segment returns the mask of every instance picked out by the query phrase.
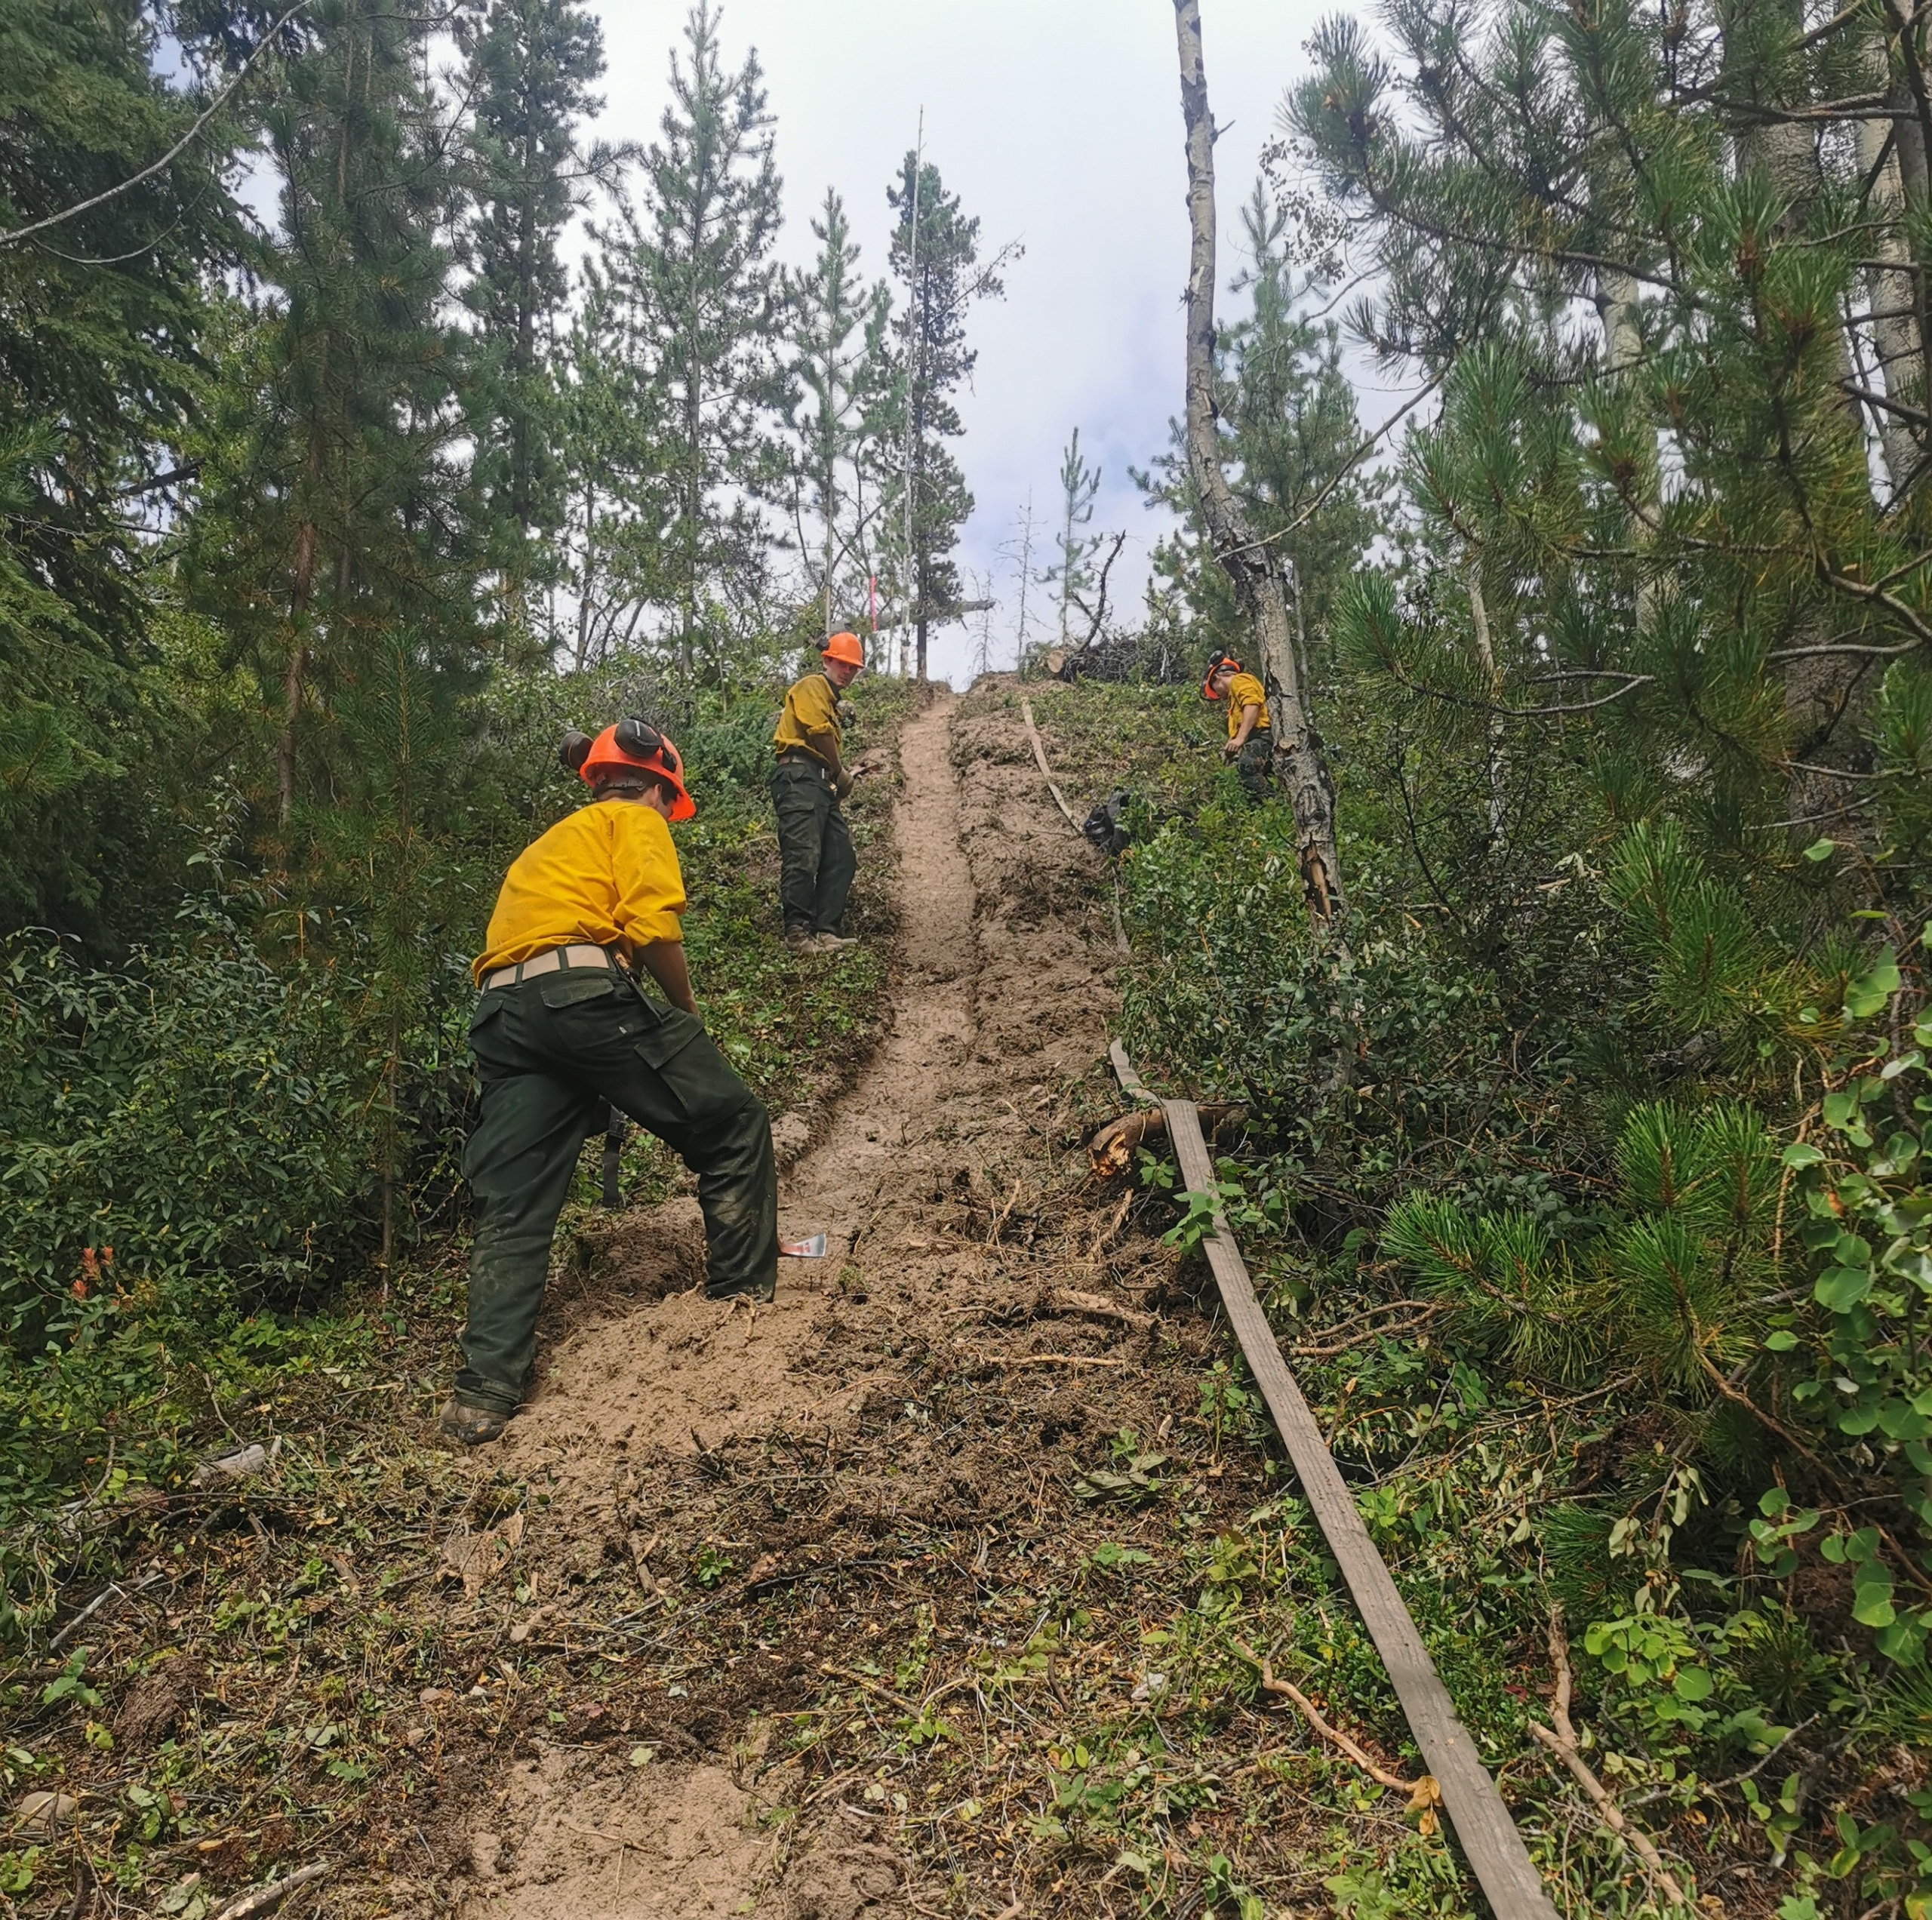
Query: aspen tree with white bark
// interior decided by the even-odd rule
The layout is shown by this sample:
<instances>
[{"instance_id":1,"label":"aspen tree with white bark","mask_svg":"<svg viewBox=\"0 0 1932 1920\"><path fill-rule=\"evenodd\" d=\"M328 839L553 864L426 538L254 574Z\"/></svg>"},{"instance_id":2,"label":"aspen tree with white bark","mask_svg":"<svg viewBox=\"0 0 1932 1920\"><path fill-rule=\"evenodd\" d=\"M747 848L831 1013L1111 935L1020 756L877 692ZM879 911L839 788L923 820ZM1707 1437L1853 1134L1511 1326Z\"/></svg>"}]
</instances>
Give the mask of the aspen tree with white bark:
<instances>
[{"instance_id":1,"label":"aspen tree with white bark","mask_svg":"<svg viewBox=\"0 0 1932 1920\"><path fill-rule=\"evenodd\" d=\"M1214 558L1229 578L1267 688L1276 772L1286 787L1294 814L1303 896L1315 921L1327 926L1343 915L1346 900L1336 835L1334 786L1307 702L1283 567L1274 541L1259 537L1227 481L1217 421L1215 298L1217 285L1214 124L1205 78L1198 0L1175 0L1191 238L1186 309L1186 448L1190 478Z\"/></svg>"}]
</instances>

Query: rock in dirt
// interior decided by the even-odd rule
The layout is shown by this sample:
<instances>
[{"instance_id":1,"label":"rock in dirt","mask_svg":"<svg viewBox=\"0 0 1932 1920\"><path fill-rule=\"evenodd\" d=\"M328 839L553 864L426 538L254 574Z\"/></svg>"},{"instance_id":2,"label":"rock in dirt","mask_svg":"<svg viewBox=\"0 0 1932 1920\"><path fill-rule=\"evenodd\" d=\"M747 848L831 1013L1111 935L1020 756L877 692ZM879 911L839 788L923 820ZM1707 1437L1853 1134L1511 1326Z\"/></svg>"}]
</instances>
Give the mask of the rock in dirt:
<instances>
[{"instance_id":1,"label":"rock in dirt","mask_svg":"<svg viewBox=\"0 0 1932 1920\"><path fill-rule=\"evenodd\" d=\"M28 1793L17 1804L16 1815L23 1829L30 1833L51 1833L58 1827L70 1823L77 1815L80 1804L76 1796L65 1792L42 1790Z\"/></svg>"},{"instance_id":2,"label":"rock in dirt","mask_svg":"<svg viewBox=\"0 0 1932 1920\"><path fill-rule=\"evenodd\" d=\"M137 1751L167 1737L207 1684L207 1669L200 1662L186 1654L174 1654L162 1661L153 1670L133 1682L111 1724L117 1750Z\"/></svg>"},{"instance_id":3,"label":"rock in dirt","mask_svg":"<svg viewBox=\"0 0 1932 1920\"><path fill-rule=\"evenodd\" d=\"M525 1518L521 1511L510 1515L500 1525L478 1534L460 1527L443 1543L438 1575L445 1580L461 1580L467 1598L475 1598L487 1583L509 1565L523 1537Z\"/></svg>"},{"instance_id":4,"label":"rock in dirt","mask_svg":"<svg viewBox=\"0 0 1932 1920\"><path fill-rule=\"evenodd\" d=\"M263 1472L278 1453L281 1442L278 1438L269 1446L260 1442L241 1443L206 1458L197 1466L190 1479L192 1487L203 1490L227 1482L252 1478Z\"/></svg>"}]
</instances>

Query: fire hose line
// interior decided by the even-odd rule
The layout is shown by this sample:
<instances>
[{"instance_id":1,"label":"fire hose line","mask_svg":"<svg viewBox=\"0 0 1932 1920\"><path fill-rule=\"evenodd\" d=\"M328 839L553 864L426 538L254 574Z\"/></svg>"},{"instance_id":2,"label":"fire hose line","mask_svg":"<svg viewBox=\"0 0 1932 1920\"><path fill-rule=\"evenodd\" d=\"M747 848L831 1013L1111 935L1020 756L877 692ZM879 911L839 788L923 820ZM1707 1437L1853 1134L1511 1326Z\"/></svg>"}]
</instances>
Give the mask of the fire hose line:
<instances>
[{"instance_id":1,"label":"fire hose line","mask_svg":"<svg viewBox=\"0 0 1932 1920\"><path fill-rule=\"evenodd\" d=\"M1459 1716L1407 1608L1371 1538L1261 1306L1238 1248L1217 1204L1205 1249L1224 1309L1306 1497L1388 1673L1466 1861L1497 1920L1555 1920L1555 1912L1506 1805ZM1153 1095L1140 1080L1119 1040L1109 1042L1109 1059L1122 1090L1129 1097L1162 1109L1187 1196L1214 1195L1216 1177L1195 1102ZM1022 705L1035 757L1061 812L1078 828L1051 774L1028 703Z\"/></svg>"}]
</instances>

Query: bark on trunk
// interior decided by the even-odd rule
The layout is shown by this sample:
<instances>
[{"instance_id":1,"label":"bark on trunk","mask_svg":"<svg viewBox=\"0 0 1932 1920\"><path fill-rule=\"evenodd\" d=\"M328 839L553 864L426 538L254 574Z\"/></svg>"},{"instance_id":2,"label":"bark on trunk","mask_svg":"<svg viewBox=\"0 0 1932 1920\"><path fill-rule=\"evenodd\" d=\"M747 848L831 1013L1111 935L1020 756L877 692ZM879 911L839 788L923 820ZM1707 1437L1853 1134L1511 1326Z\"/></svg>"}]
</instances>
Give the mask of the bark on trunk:
<instances>
[{"instance_id":1,"label":"bark on trunk","mask_svg":"<svg viewBox=\"0 0 1932 1920\"><path fill-rule=\"evenodd\" d=\"M1785 801L1794 831L1803 838L1807 827L1830 818L1844 804L1847 785L1829 769L1857 740L1856 714L1865 663L1844 657L1821 654L1791 660L1783 666L1780 678L1786 722ZM1789 239L1800 235L1826 186L1813 122L1802 120L1746 127L1737 141L1740 168L1761 172L1788 205L1780 236ZM1831 608L1815 604L1801 609L1790 637L1794 648L1821 643L1829 637ZM1832 377L1842 392L1853 385L1850 336L1842 326L1837 331ZM1844 403L1863 440L1866 426L1861 405L1846 392ZM1794 38L1802 30L1803 20L1794 6L1791 25ZM1801 97L1772 103L1792 109L1806 104Z\"/></svg>"},{"instance_id":2,"label":"bark on trunk","mask_svg":"<svg viewBox=\"0 0 1932 1920\"><path fill-rule=\"evenodd\" d=\"M1287 791L1294 814L1303 891L1312 915L1325 925L1342 913L1345 897L1335 838L1334 791L1298 668L1286 590L1279 558L1273 547L1258 543L1229 486L1221 466L1214 389L1217 243L1213 155L1214 131L1204 78L1198 0L1174 0L1186 150L1192 242L1186 308L1186 422L1189 464L1215 555L1254 630L1269 700L1276 771Z\"/></svg>"},{"instance_id":3,"label":"bark on trunk","mask_svg":"<svg viewBox=\"0 0 1932 1920\"><path fill-rule=\"evenodd\" d=\"M309 660L306 621L312 591L319 543L318 531L312 522L304 521L298 528L283 680L283 716L277 742L276 761L279 824L285 829L291 819L295 797L297 725L303 701L303 682Z\"/></svg>"},{"instance_id":4,"label":"bark on trunk","mask_svg":"<svg viewBox=\"0 0 1932 1920\"><path fill-rule=\"evenodd\" d=\"M1491 709L1486 722L1485 754L1487 788L1487 819L1489 839L1493 845L1499 845L1503 838L1506 809L1503 716L1494 709L1501 703L1502 681L1495 654L1482 582L1481 551L1472 546L1467 557L1466 577L1475 645Z\"/></svg>"},{"instance_id":5,"label":"bark on trunk","mask_svg":"<svg viewBox=\"0 0 1932 1920\"><path fill-rule=\"evenodd\" d=\"M1902 116L1867 118L1857 125L1860 174L1872 181L1866 208L1873 223L1870 257L1886 264L1869 271L1872 340L1883 389L1888 399L1922 408L1926 389L1924 343L1919 326L1918 282L1904 228L1906 188L1900 136L1916 130L1906 83L1891 73L1886 38L1879 32L1868 42L1867 56L1874 85ZM1924 437L1906 418L1880 411L1879 428L1891 490L1895 497L1911 480L1924 453Z\"/></svg>"}]
</instances>

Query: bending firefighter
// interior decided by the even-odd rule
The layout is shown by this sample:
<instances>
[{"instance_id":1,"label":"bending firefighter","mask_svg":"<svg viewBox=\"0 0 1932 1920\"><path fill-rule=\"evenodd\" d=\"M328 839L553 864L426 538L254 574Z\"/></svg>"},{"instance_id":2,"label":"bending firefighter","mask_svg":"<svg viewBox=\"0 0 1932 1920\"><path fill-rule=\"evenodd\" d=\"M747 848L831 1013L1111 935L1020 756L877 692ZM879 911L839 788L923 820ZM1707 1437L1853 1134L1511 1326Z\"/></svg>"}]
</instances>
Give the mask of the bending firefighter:
<instances>
[{"instance_id":1,"label":"bending firefighter","mask_svg":"<svg viewBox=\"0 0 1932 1920\"><path fill-rule=\"evenodd\" d=\"M482 1090L481 1117L463 1159L478 1207L460 1371L439 1422L445 1435L470 1445L497 1438L527 1389L555 1227L587 1136L600 1128L605 1101L667 1143L695 1174L707 1233L709 1297L773 1297L778 1254L774 1163L767 1112L703 1032L681 944L686 895L668 823L694 814L673 743L644 722L626 719L591 740L568 736L561 755L592 789L592 802L540 835L509 868L474 972L481 994L470 1029Z\"/></svg>"},{"instance_id":2,"label":"bending firefighter","mask_svg":"<svg viewBox=\"0 0 1932 1920\"><path fill-rule=\"evenodd\" d=\"M1241 783L1251 801L1260 802L1268 796L1272 752L1272 737L1265 690L1257 677L1244 670L1235 657L1219 650L1211 656L1201 692L1204 699L1227 701L1227 740L1223 750L1226 757L1235 763Z\"/></svg>"},{"instance_id":3,"label":"bending firefighter","mask_svg":"<svg viewBox=\"0 0 1932 1920\"><path fill-rule=\"evenodd\" d=\"M842 762L843 731L838 695L861 671L863 655L856 635L841 632L829 638L822 652L823 671L803 676L789 688L773 738L777 758L770 784L776 813L781 863L780 898L786 943L795 952L829 952L854 943L843 934L844 915L856 867L853 844L838 802L851 792L854 777Z\"/></svg>"}]
</instances>

